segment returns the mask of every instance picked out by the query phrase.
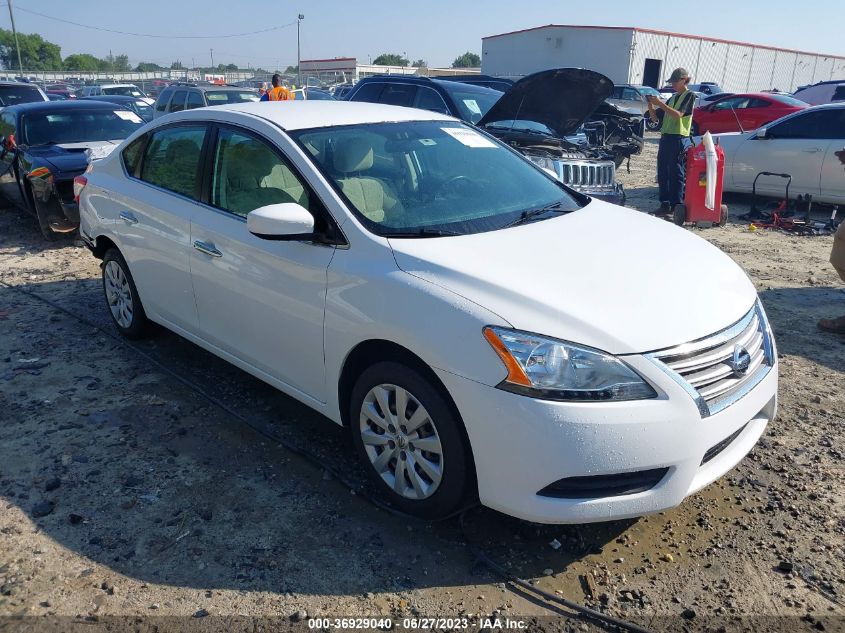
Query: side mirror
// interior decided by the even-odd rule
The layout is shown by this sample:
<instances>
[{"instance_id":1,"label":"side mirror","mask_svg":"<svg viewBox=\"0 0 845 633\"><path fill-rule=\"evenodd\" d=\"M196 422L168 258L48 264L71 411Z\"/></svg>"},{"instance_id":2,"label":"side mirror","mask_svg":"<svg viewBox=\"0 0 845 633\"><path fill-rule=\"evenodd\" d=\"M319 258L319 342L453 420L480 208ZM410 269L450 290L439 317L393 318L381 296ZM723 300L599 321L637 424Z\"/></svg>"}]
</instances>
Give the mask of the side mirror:
<instances>
[{"instance_id":1,"label":"side mirror","mask_svg":"<svg viewBox=\"0 0 845 633\"><path fill-rule=\"evenodd\" d=\"M314 218L307 210L297 203L281 203L264 206L254 210L247 215L247 230L261 239L283 241L305 241L314 237Z\"/></svg>"},{"instance_id":2,"label":"side mirror","mask_svg":"<svg viewBox=\"0 0 845 633\"><path fill-rule=\"evenodd\" d=\"M756 138L764 140L769 138L768 134L768 130L765 126L760 128L759 128L756 133Z\"/></svg>"}]
</instances>

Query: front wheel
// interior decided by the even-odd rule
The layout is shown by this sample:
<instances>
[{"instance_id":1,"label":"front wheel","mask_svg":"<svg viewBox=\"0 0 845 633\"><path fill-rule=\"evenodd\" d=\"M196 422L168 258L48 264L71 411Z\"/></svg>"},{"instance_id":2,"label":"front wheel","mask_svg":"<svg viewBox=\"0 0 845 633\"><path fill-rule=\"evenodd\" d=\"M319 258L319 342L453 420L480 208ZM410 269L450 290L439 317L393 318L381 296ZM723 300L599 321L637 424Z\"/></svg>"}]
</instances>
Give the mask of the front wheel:
<instances>
[{"instance_id":1,"label":"front wheel","mask_svg":"<svg viewBox=\"0 0 845 633\"><path fill-rule=\"evenodd\" d=\"M113 322L120 333L128 339L141 339L148 331L149 323L137 292L135 284L124 257L115 247L107 251L104 257L102 267L103 286L106 300Z\"/></svg>"},{"instance_id":2,"label":"front wheel","mask_svg":"<svg viewBox=\"0 0 845 633\"><path fill-rule=\"evenodd\" d=\"M364 463L369 477L394 506L407 513L430 519L445 517L459 509L466 498L471 478L462 426L439 388L416 370L395 362L381 362L364 371L353 388L350 406L350 428L356 451Z\"/></svg>"},{"instance_id":3,"label":"front wheel","mask_svg":"<svg viewBox=\"0 0 845 633\"><path fill-rule=\"evenodd\" d=\"M647 130L652 131L658 131L661 126L660 120L652 121L650 117L646 116L645 119L645 126Z\"/></svg>"}]
</instances>

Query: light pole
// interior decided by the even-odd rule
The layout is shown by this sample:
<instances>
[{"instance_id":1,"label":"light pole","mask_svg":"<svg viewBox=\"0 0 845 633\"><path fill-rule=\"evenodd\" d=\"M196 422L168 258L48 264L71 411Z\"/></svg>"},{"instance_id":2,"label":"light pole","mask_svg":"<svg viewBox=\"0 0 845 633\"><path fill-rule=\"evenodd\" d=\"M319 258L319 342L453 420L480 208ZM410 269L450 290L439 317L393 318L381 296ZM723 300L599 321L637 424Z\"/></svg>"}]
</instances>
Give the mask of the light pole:
<instances>
[{"instance_id":1,"label":"light pole","mask_svg":"<svg viewBox=\"0 0 845 633\"><path fill-rule=\"evenodd\" d=\"M212 72L214 71L213 54L213 48L210 49L210 54L211 62Z\"/></svg>"},{"instance_id":2,"label":"light pole","mask_svg":"<svg viewBox=\"0 0 845 633\"><path fill-rule=\"evenodd\" d=\"M20 51L13 14L12 0L8 0L8 6L10 15L10 19L12 27L15 43L19 65L19 70L22 77L23 73L23 69L21 59Z\"/></svg>"},{"instance_id":3,"label":"light pole","mask_svg":"<svg viewBox=\"0 0 845 633\"><path fill-rule=\"evenodd\" d=\"M300 23L305 18L304 14L298 14L297 25L297 82L300 87L302 83L301 65L300 42Z\"/></svg>"}]
</instances>

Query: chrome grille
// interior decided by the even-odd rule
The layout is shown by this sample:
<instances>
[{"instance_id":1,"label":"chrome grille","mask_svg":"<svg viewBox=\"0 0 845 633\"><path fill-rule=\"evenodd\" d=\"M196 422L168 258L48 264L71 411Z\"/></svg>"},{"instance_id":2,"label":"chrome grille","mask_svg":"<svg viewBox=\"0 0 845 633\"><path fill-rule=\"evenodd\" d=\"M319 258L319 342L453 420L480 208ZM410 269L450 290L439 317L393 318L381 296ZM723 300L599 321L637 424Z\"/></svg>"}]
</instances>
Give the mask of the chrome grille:
<instances>
[{"instance_id":1,"label":"chrome grille","mask_svg":"<svg viewBox=\"0 0 845 633\"><path fill-rule=\"evenodd\" d=\"M649 355L691 392L695 394L702 416L711 415L734 403L760 382L773 365L773 351L771 335L762 307L758 304L739 321L726 329L699 340L656 352Z\"/></svg>"},{"instance_id":2,"label":"chrome grille","mask_svg":"<svg viewBox=\"0 0 845 633\"><path fill-rule=\"evenodd\" d=\"M615 185L615 164L611 161L599 161L555 160L555 170L560 180L565 184L575 189L595 190L600 189L613 189Z\"/></svg>"}]
</instances>

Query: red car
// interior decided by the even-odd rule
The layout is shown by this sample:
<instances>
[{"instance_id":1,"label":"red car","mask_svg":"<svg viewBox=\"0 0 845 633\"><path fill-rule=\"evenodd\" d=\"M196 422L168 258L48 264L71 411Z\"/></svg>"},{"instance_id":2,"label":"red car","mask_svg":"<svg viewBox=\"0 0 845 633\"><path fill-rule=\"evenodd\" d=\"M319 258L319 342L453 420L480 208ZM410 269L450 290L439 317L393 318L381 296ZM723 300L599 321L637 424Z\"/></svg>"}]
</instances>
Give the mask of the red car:
<instances>
[{"instance_id":1,"label":"red car","mask_svg":"<svg viewBox=\"0 0 845 633\"><path fill-rule=\"evenodd\" d=\"M806 108L808 104L787 95L771 93L746 93L731 95L704 106L695 108L693 116L693 134L698 135L708 131L712 133L737 132L742 130L747 131L756 129L780 118Z\"/></svg>"}]
</instances>

